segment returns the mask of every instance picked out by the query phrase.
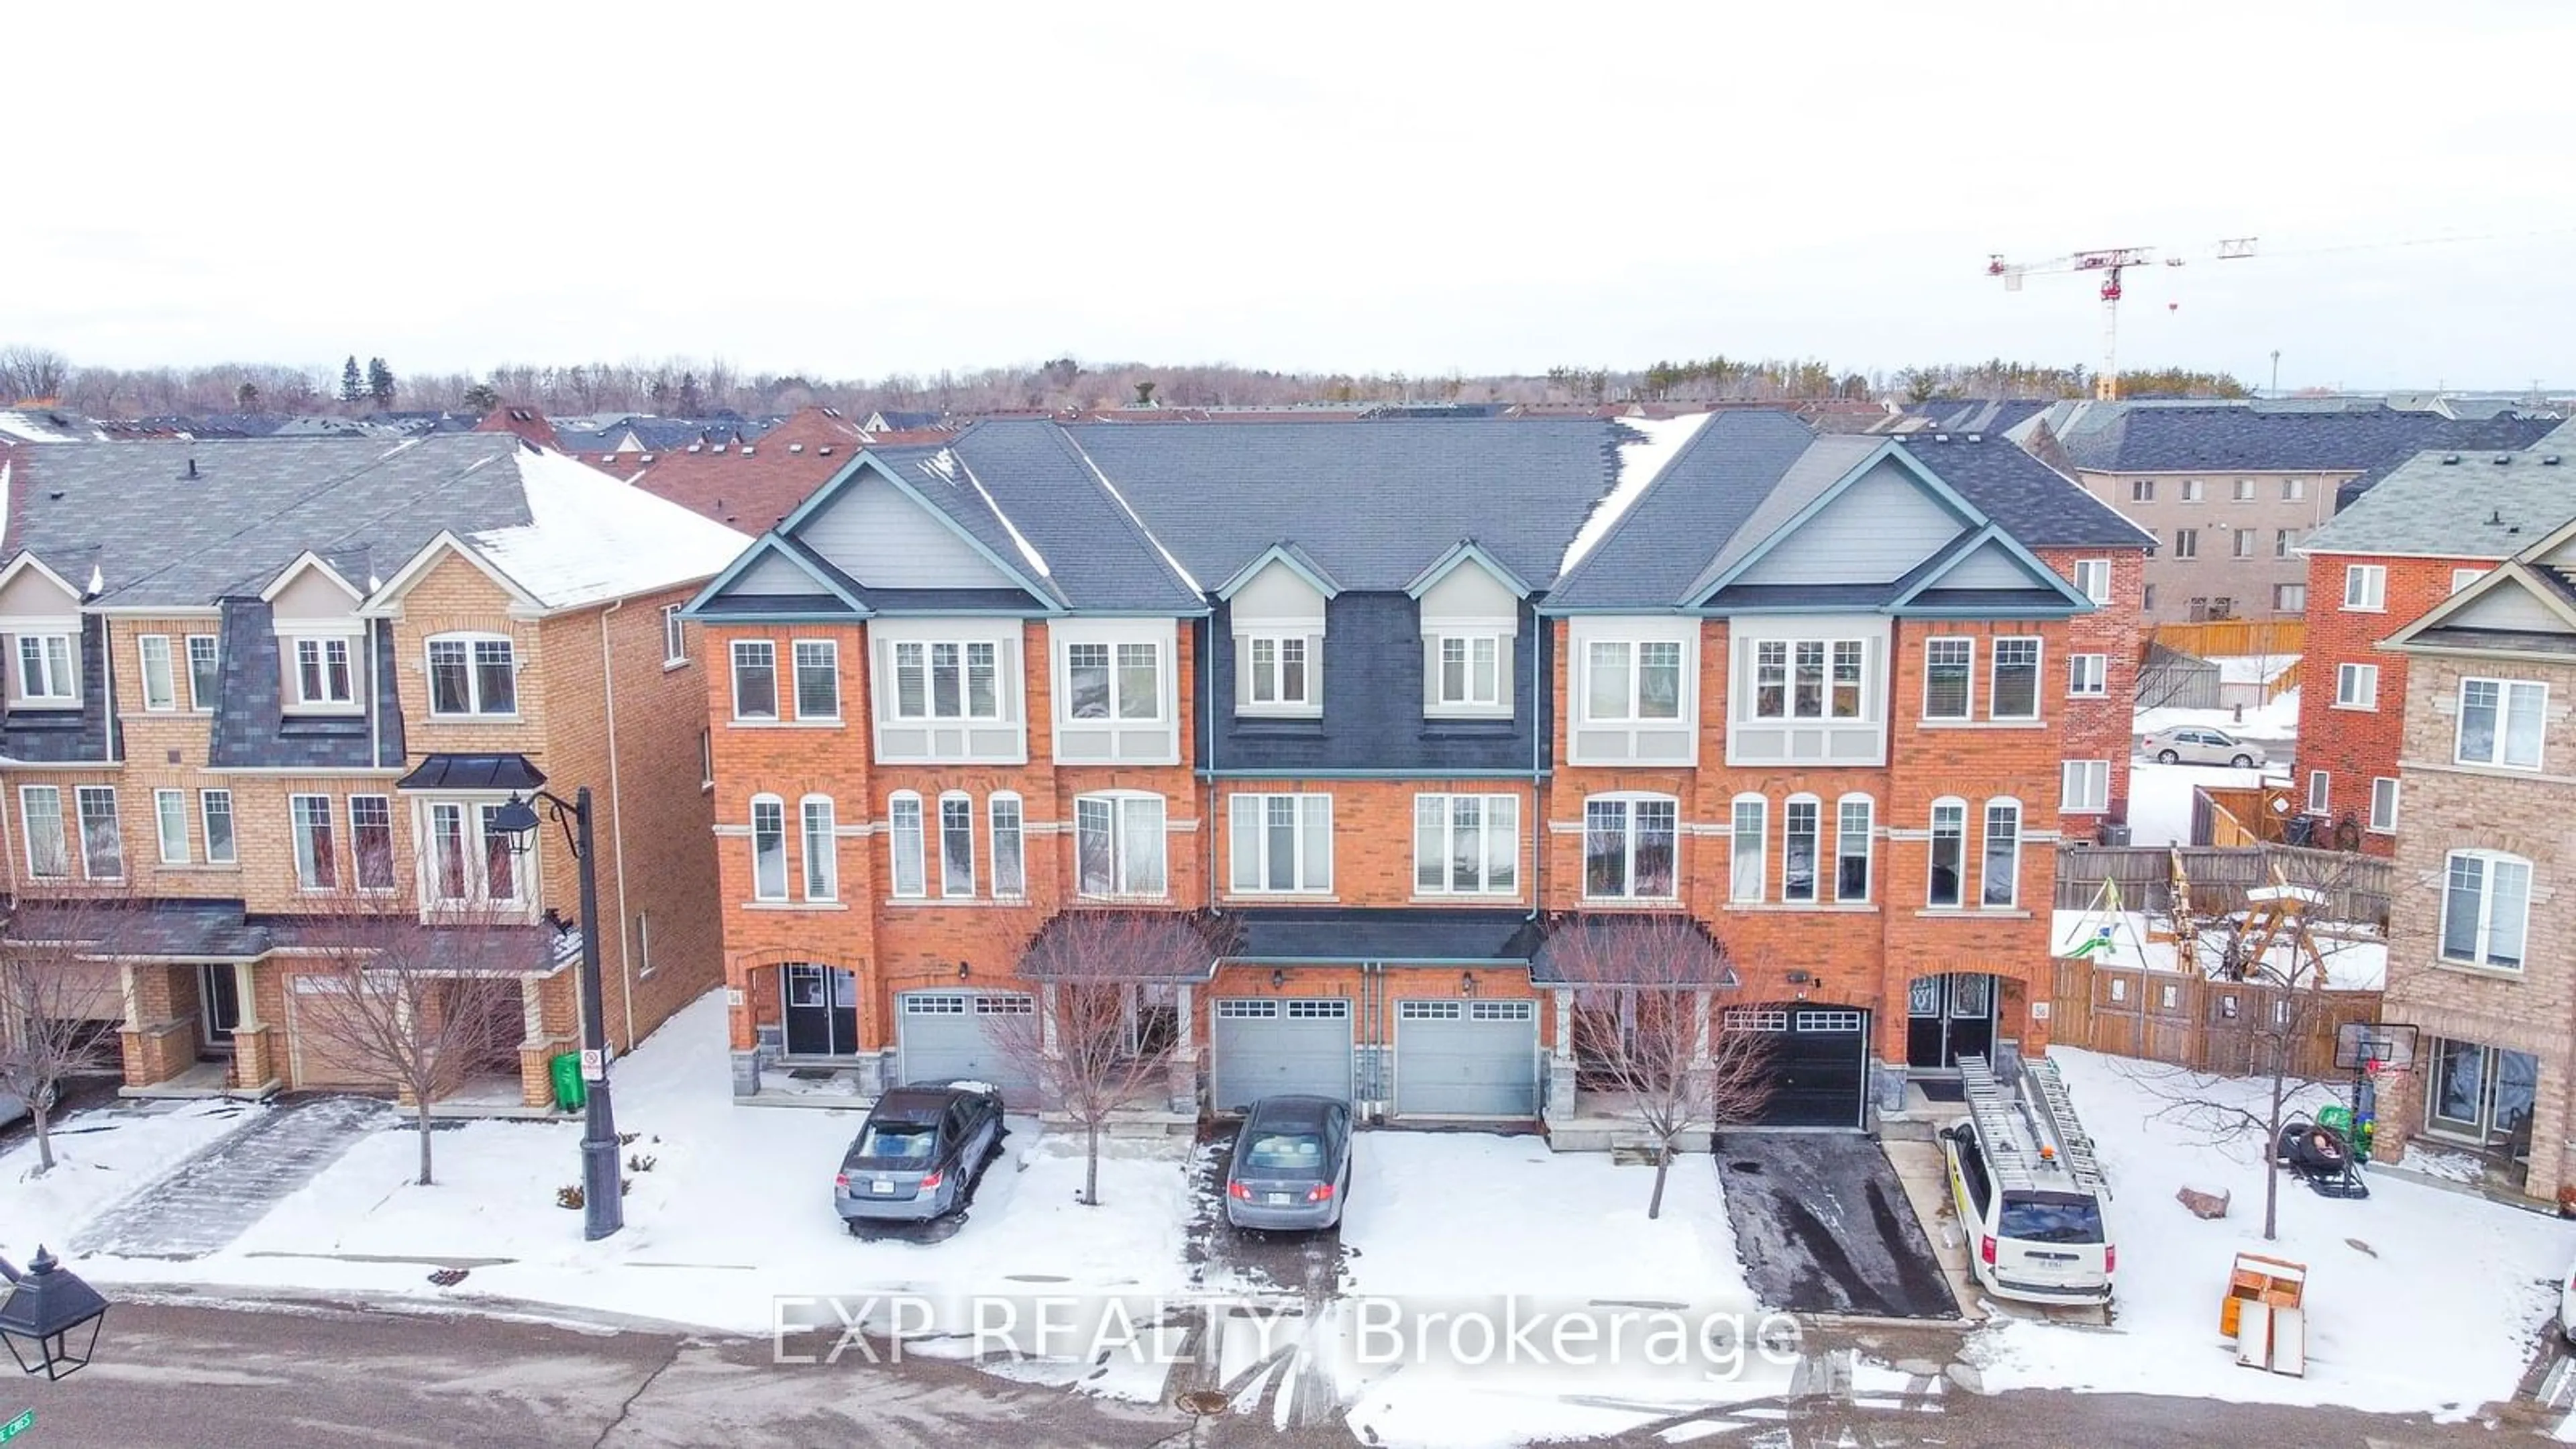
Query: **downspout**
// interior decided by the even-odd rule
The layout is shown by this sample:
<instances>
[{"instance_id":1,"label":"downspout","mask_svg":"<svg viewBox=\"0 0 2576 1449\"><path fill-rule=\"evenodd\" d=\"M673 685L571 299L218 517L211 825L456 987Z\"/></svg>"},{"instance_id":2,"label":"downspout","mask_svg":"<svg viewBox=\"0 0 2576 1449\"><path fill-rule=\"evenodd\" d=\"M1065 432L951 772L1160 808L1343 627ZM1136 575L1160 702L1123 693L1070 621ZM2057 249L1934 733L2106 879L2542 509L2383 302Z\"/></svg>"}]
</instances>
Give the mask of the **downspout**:
<instances>
[{"instance_id":1,"label":"downspout","mask_svg":"<svg viewBox=\"0 0 2576 1449\"><path fill-rule=\"evenodd\" d=\"M616 855L615 888L617 904L620 970L628 1052L636 1046L633 959L624 931L627 911L620 762L618 745L614 663L608 617L622 610L627 600L621 597L600 612L600 633L607 728L606 733L609 773L610 840ZM597 922L584 922L585 930L598 930Z\"/></svg>"},{"instance_id":2,"label":"downspout","mask_svg":"<svg viewBox=\"0 0 2576 1449\"><path fill-rule=\"evenodd\" d=\"M114 686L114 655L112 623L104 616L92 616L97 618L101 628L104 738L103 743L103 756L107 764L121 765L123 761L118 746L118 712Z\"/></svg>"},{"instance_id":3,"label":"downspout","mask_svg":"<svg viewBox=\"0 0 2576 1449\"><path fill-rule=\"evenodd\" d=\"M370 767L381 768L382 681L378 676L378 630L382 621L371 615L367 620L365 669L368 676L366 708L369 723Z\"/></svg>"}]
</instances>

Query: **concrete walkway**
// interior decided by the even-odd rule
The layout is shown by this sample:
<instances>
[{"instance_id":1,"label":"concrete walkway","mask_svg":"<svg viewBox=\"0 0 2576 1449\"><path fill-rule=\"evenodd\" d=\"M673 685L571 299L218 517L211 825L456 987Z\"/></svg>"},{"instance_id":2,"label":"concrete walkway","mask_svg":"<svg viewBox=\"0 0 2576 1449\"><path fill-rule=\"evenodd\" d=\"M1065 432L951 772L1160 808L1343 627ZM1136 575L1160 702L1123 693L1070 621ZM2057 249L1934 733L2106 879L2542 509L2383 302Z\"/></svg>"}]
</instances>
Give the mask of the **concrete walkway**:
<instances>
[{"instance_id":1,"label":"concrete walkway","mask_svg":"<svg viewBox=\"0 0 2576 1449\"><path fill-rule=\"evenodd\" d=\"M392 1121L394 1110L384 1102L358 1097L319 1097L281 1103L259 1120L181 1162L175 1170L83 1229L70 1243L72 1253L181 1260L201 1257L225 1248L281 1201L345 1154L366 1133Z\"/></svg>"}]
</instances>

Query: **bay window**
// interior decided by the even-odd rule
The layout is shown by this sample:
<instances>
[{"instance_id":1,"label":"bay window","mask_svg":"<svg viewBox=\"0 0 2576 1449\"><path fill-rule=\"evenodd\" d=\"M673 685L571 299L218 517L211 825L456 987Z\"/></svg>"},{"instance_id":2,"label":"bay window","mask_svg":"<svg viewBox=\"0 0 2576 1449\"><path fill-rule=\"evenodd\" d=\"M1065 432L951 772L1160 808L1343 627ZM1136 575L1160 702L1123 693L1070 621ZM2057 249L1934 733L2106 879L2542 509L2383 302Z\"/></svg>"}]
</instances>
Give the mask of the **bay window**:
<instances>
[{"instance_id":1,"label":"bay window","mask_svg":"<svg viewBox=\"0 0 2576 1449\"><path fill-rule=\"evenodd\" d=\"M1587 718L1599 721L1642 720L1671 720L1680 718L1682 693L1682 645L1674 641L1594 640L1587 652Z\"/></svg>"},{"instance_id":2,"label":"bay window","mask_svg":"<svg viewBox=\"0 0 2576 1449\"><path fill-rule=\"evenodd\" d=\"M999 645L990 641L900 641L893 646L895 683L893 717L902 720L1000 720L1002 713L998 671Z\"/></svg>"},{"instance_id":3,"label":"bay window","mask_svg":"<svg viewBox=\"0 0 2576 1449\"><path fill-rule=\"evenodd\" d=\"M1066 645L1067 718L1074 720L1153 720L1161 718L1160 651L1155 644L1134 642L1079 642Z\"/></svg>"}]
</instances>

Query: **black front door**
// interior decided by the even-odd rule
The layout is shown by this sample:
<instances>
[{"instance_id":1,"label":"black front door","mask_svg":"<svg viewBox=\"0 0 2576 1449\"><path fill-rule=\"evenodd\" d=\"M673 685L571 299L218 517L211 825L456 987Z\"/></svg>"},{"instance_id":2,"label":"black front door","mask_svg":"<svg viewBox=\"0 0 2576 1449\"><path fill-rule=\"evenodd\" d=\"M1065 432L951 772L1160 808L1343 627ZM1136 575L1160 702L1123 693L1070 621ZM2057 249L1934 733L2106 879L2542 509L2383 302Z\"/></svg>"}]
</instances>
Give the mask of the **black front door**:
<instances>
[{"instance_id":1,"label":"black front door","mask_svg":"<svg viewBox=\"0 0 2576 1449\"><path fill-rule=\"evenodd\" d=\"M227 964L203 964L198 968L200 1001L201 1046L214 1050L229 1050L240 1021L238 981L234 966Z\"/></svg>"},{"instance_id":2,"label":"black front door","mask_svg":"<svg viewBox=\"0 0 2576 1449\"><path fill-rule=\"evenodd\" d=\"M819 965L796 963L782 966L783 1024L786 1054L793 1056L833 1056L853 1054L857 1048L855 977L850 973Z\"/></svg>"},{"instance_id":3,"label":"black front door","mask_svg":"<svg viewBox=\"0 0 2576 1449\"><path fill-rule=\"evenodd\" d=\"M1916 978L1909 986L1908 1039L1908 1067L1915 1070L1954 1070L1961 1056L1991 1054L1995 1038L1997 978L1984 973L1959 973Z\"/></svg>"}]
</instances>

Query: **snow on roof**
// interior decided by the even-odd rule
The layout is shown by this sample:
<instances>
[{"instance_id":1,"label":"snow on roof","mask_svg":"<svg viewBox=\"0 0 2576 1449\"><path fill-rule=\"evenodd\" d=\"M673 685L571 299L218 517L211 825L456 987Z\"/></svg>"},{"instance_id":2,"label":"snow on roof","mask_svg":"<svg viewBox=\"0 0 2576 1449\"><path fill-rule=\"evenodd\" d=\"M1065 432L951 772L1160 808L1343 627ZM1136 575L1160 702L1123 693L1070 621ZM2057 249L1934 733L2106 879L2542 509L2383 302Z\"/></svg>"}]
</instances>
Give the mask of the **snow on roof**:
<instances>
[{"instance_id":1,"label":"snow on roof","mask_svg":"<svg viewBox=\"0 0 2576 1449\"><path fill-rule=\"evenodd\" d=\"M523 448L513 454L531 516L530 524L482 531L466 539L492 564L547 608L572 608L713 577L752 543L751 537L565 456Z\"/></svg>"},{"instance_id":2,"label":"snow on roof","mask_svg":"<svg viewBox=\"0 0 2576 1449\"><path fill-rule=\"evenodd\" d=\"M952 449L942 448L931 460L931 466L953 482L952 473L962 473L967 483L973 487L986 507L1009 535L1023 559L1040 577L1051 577L1051 571L1044 557L1012 521L966 463Z\"/></svg>"},{"instance_id":3,"label":"snow on roof","mask_svg":"<svg viewBox=\"0 0 2576 1449\"><path fill-rule=\"evenodd\" d=\"M28 413L14 410L0 410L0 435L27 442L42 443L63 443L81 441L81 437L60 430L48 422Z\"/></svg>"},{"instance_id":4,"label":"snow on roof","mask_svg":"<svg viewBox=\"0 0 2576 1449\"><path fill-rule=\"evenodd\" d=\"M1612 528L1649 485L1714 414L1698 413L1668 419L1622 418L1621 425L1643 436L1637 441L1622 441L1617 448L1619 467L1616 485L1599 501L1571 540L1559 564L1558 577L1565 577Z\"/></svg>"}]
</instances>

